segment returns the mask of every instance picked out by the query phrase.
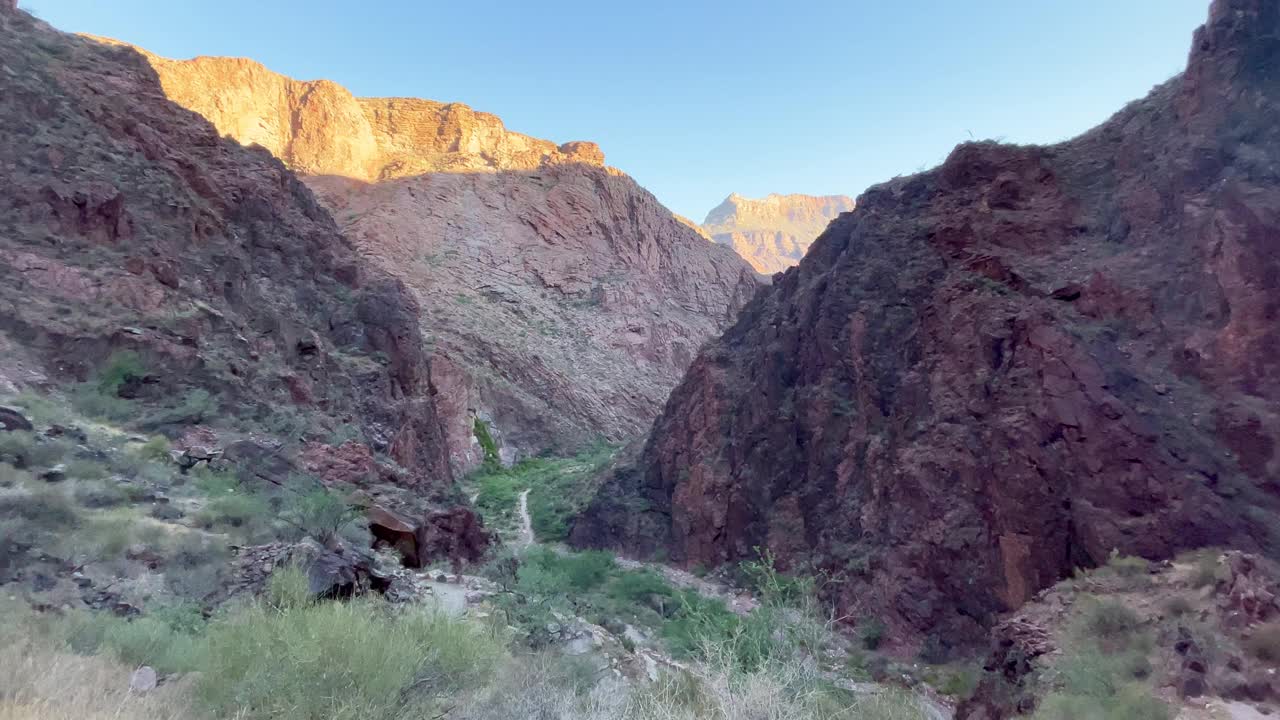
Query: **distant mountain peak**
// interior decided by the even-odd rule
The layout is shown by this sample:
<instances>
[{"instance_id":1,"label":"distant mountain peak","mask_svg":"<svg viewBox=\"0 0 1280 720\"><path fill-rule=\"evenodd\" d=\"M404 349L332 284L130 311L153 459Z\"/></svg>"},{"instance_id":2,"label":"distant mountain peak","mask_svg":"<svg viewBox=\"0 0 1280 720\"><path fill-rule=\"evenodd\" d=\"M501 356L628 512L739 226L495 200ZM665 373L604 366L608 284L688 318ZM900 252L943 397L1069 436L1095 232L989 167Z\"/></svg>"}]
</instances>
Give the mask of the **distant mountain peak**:
<instances>
[{"instance_id":1,"label":"distant mountain peak","mask_svg":"<svg viewBox=\"0 0 1280 720\"><path fill-rule=\"evenodd\" d=\"M731 246L759 272L769 274L780 272L798 263L812 242L839 213L854 210L855 202L852 197L837 195L820 196L771 193L760 199L749 198L734 192L707 214L701 230L716 243Z\"/></svg>"}]
</instances>

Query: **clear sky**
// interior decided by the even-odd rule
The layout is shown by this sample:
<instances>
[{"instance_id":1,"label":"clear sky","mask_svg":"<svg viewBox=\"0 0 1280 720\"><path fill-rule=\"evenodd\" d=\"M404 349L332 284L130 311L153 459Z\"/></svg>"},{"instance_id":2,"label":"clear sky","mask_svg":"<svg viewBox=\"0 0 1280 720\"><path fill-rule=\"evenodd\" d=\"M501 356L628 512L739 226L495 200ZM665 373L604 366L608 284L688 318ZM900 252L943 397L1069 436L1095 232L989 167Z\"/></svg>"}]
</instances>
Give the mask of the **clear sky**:
<instances>
[{"instance_id":1,"label":"clear sky","mask_svg":"<svg viewBox=\"0 0 1280 720\"><path fill-rule=\"evenodd\" d=\"M510 129L560 142L579 139L599 141L610 163L631 174L672 209L697 220L733 190L750 197L775 192L858 194L871 183L936 165L954 144L971 137L1023 142L1059 141L1084 131L1183 68L1192 30L1206 17L1208 0L854 0L703 2L698 0L621 2L606 0L418 0L19 0L60 29L111 36L177 59L203 54L248 56L299 79L329 78L364 96L410 96L461 102L501 116Z\"/></svg>"}]
</instances>

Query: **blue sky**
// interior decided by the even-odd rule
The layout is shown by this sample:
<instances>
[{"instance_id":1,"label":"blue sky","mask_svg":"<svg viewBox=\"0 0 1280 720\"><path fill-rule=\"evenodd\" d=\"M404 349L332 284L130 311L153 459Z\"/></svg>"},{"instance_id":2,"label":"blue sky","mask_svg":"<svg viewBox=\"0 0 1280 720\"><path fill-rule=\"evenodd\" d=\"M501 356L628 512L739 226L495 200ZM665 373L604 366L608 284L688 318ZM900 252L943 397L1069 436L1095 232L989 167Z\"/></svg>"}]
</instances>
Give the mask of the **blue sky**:
<instances>
[{"instance_id":1,"label":"blue sky","mask_svg":"<svg viewBox=\"0 0 1280 720\"><path fill-rule=\"evenodd\" d=\"M400 95L459 102L500 115L511 129L560 142L581 139L599 141L609 162L634 176L671 209L698 220L732 190L752 197L777 192L858 194L870 184L937 164L956 143L971 137L1047 143L1079 134L1182 69L1193 30L1207 14L1208 0L941 0L770 2L546 0L539 2L367 0L20 0L60 29L113 36L166 56L232 55L253 57L275 70L301 79L330 78L365 96Z\"/></svg>"}]
</instances>

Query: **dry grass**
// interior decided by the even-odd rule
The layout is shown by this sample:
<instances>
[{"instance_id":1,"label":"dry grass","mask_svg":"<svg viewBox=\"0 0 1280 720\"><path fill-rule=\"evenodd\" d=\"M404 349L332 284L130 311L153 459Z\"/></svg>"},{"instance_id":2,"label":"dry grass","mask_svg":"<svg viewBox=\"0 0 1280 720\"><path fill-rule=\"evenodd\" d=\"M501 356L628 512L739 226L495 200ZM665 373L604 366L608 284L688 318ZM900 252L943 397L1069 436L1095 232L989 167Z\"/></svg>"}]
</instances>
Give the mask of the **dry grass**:
<instances>
[{"instance_id":1,"label":"dry grass","mask_svg":"<svg viewBox=\"0 0 1280 720\"><path fill-rule=\"evenodd\" d=\"M60 649L47 639L28 636L6 639L0 650L0 700L0 720L196 720L188 710L190 704L182 683L168 684L144 696L129 692L129 678L133 669L102 656L82 657Z\"/></svg>"}]
</instances>

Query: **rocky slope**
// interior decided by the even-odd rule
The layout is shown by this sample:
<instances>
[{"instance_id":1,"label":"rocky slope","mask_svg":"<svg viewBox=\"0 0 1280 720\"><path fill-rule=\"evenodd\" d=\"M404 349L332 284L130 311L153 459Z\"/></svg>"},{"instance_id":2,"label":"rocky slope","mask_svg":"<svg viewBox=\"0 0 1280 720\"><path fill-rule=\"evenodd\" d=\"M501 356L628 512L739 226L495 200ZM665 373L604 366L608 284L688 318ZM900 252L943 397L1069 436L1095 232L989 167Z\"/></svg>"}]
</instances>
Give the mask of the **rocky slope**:
<instances>
[{"instance_id":1,"label":"rocky slope","mask_svg":"<svg viewBox=\"0 0 1280 720\"><path fill-rule=\"evenodd\" d=\"M798 263L813 242L840 213L851 211L855 206L854 199L843 195L821 196L771 194L762 199L746 198L734 193L709 212L702 226L703 232L718 244L730 246L759 272L766 274L781 272Z\"/></svg>"},{"instance_id":2,"label":"rocky slope","mask_svg":"<svg viewBox=\"0 0 1280 720\"><path fill-rule=\"evenodd\" d=\"M93 403L93 412L121 413L126 406L140 413L119 418L143 430L177 435L193 423L217 423L220 432L268 431L284 442L342 434L371 459L368 446L398 464L393 481L422 502L451 502L456 492L434 397L418 303L399 280L363 260L308 188L269 153L222 138L206 120L167 99L151 66L134 50L62 34L19 11L0 13L0 177L7 190L0 204L0 349L0 378L7 393L20 389L77 392ZM255 441L277 466L290 449ZM292 470L288 464L266 480L283 484Z\"/></svg>"},{"instance_id":3,"label":"rocky slope","mask_svg":"<svg viewBox=\"0 0 1280 720\"><path fill-rule=\"evenodd\" d=\"M472 434L477 417L487 423L508 455L574 450L597 439L619 441L636 436L647 427L703 342L727 325L761 282L729 249L709 245L627 176L603 165L603 155L593 142L555 144L506 130L499 118L461 105L402 98L358 98L330 81L299 82L244 59L214 58L174 61L147 55L171 99L206 116L221 132L246 143L259 143L301 174L365 256L412 287L425 309L422 329L432 337L434 386L455 468L473 468L483 456Z\"/></svg>"},{"instance_id":4,"label":"rocky slope","mask_svg":"<svg viewBox=\"0 0 1280 720\"><path fill-rule=\"evenodd\" d=\"M1276 444L1280 436L1280 331L1275 318L1280 296L1280 1L1215 0L1208 21L1195 35L1186 71L1076 140L1045 148L976 143L961 145L935 170L872 187L817 240L804 260L746 307L735 325L698 355L641 449L614 469L572 534L577 544L613 546L709 567L748 557L765 547L788 567L842 579L827 588L851 619L882 615L896 638L977 638L996 613L1017 607L1039 590L1114 551L1158 559L1184 548L1215 544L1280 552Z\"/></svg>"}]
</instances>

